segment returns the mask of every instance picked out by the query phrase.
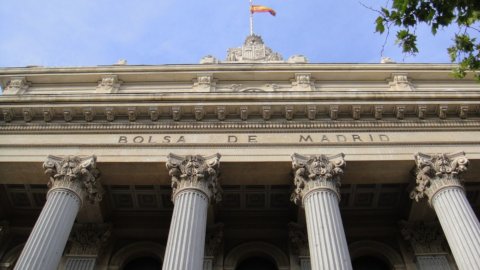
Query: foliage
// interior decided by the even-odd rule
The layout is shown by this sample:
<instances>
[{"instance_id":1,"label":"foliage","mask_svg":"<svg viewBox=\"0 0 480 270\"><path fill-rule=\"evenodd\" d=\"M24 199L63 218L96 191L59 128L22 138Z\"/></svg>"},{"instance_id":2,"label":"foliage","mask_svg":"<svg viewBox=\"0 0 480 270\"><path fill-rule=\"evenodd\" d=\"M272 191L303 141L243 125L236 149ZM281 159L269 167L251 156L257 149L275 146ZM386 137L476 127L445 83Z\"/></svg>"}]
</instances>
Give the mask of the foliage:
<instances>
[{"instance_id":1,"label":"foliage","mask_svg":"<svg viewBox=\"0 0 480 270\"><path fill-rule=\"evenodd\" d=\"M480 41L478 37L480 34L480 0L393 0L390 8L383 7L379 12L380 14L376 20L376 32L383 33L390 30L391 25L399 28L396 34L397 42L402 49L404 53L414 54L418 52L417 43L417 36L415 32L417 25L425 23L430 26L432 34L435 34L444 27L454 24L458 25L459 30L455 35L452 46L448 47L448 51L451 61L458 63L458 67L454 69L454 76L461 78L465 77L467 71L473 71L476 78L480 80Z\"/></svg>"}]
</instances>

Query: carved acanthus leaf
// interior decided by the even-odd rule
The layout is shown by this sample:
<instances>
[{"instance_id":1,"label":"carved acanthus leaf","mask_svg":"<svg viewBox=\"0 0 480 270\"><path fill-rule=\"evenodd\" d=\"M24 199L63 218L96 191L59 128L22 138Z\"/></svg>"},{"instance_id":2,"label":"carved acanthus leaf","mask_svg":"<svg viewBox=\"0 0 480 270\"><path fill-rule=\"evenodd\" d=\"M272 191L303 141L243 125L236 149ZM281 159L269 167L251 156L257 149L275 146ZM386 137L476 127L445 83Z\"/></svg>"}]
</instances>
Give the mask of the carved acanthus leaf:
<instances>
[{"instance_id":1,"label":"carved acanthus leaf","mask_svg":"<svg viewBox=\"0 0 480 270\"><path fill-rule=\"evenodd\" d=\"M298 256L309 256L309 251L308 240L306 232L304 227L296 223L292 222L288 224L289 235L290 245L292 249L293 254L297 255Z\"/></svg>"},{"instance_id":2,"label":"carved acanthus leaf","mask_svg":"<svg viewBox=\"0 0 480 270\"><path fill-rule=\"evenodd\" d=\"M406 241L409 241L413 249L416 254L423 254L434 253L432 254L444 253L446 250L446 241L445 237L441 228L437 222L432 222L428 223L422 222L410 222L411 223L404 221L400 222L401 230L402 235Z\"/></svg>"},{"instance_id":3,"label":"carved acanthus leaf","mask_svg":"<svg viewBox=\"0 0 480 270\"><path fill-rule=\"evenodd\" d=\"M185 187L196 188L201 190L206 193L209 198L216 202L221 201L221 188L218 180L219 175L220 159L221 155L217 153L217 154L211 156L205 157L198 155L179 156L170 153L167 157L168 160L166 165L172 180L172 200L174 199L175 195Z\"/></svg>"},{"instance_id":4,"label":"carved acanthus leaf","mask_svg":"<svg viewBox=\"0 0 480 270\"><path fill-rule=\"evenodd\" d=\"M111 234L111 225L107 224L76 224L73 229L70 235L71 246L69 250L69 254L80 255L97 255L102 246L107 242Z\"/></svg>"},{"instance_id":5,"label":"carved acanthus leaf","mask_svg":"<svg viewBox=\"0 0 480 270\"><path fill-rule=\"evenodd\" d=\"M88 201L92 203L100 201L102 198L103 193L99 181L99 172L96 166L96 156L91 156L86 158L82 158L75 156L62 157L48 156L47 160L44 162L43 167L45 170L45 174L49 176L50 178L48 185L51 188L62 187L71 189L79 195L83 200L84 196Z\"/></svg>"},{"instance_id":6,"label":"carved acanthus leaf","mask_svg":"<svg viewBox=\"0 0 480 270\"><path fill-rule=\"evenodd\" d=\"M338 188L341 186L340 177L343 173L343 169L346 164L343 153L332 156L321 155L305 156L296 153L292 155L292 166L294 173L294 181L295 189L292 194L291 199L294 203L299 204L301 203L303 197L309 190L320 187L333 190L339 196Z\"/></svg>"},{"instance_id":7,"label":"carved acanthus leaf","mask_svg":"<svg viewBox=\"0 0 480 270\"><path fill-rule=\"evenodd\" d=\"M429 155L421 153L415 154L416 170L416 186L410 194L410 198L414 199L418 201L429 194L428 190L431 186L433 181L442 181L454 179L455 180L461 180L458 176L466 171L469 164L464 152L459 152L452 154L439 154Z\"/></svg>"}]
</instances>

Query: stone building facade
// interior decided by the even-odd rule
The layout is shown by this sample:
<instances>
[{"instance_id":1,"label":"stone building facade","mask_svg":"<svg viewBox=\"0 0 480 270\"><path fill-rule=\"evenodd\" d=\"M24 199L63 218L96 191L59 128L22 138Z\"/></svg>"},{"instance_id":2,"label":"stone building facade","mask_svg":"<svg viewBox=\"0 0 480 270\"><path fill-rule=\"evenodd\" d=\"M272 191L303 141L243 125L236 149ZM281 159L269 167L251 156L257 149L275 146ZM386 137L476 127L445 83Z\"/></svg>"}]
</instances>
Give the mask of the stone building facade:
<instances>
[{"instance_id":1,"label":"stone building facade","mask_svg":"<svg viewBox=\"0 0 480 270\"><path fill-rule=\"evenodd\" d=\"M249 36L243 46L229 50L225 62L208 55L199 64L181 65L137 66L124 64L90 67L33 67L0 69L3 93L0 99L0 269L33 269L104 270L123 269L206 270L409 269L480 269L480 228L477 216L480 204L480 85L472 80L456 80L451 75L451 64L398 64L388 59L378 64L311 64L300 54L286 59L267 47L259 36Z\"/></svg>"}]
</instances>

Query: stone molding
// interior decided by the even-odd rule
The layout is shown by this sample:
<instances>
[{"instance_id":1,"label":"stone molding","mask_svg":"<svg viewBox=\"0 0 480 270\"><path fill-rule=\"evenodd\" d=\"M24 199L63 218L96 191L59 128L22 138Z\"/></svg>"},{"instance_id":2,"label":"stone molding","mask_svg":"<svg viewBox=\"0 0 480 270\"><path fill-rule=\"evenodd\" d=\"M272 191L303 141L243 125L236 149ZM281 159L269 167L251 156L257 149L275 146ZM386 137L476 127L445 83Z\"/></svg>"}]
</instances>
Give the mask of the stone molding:
<instances>
[{"instance_id":1,"label":"stone molding","mask_svg":"<svg viewBox=\"0 0 480 270\"><path fill-rule=\"evenodd\" d=\"M295 188L291 196L291 201L300 205L310 192L316 190L330 190L336 194L340 201L340 194L339 190L340 184L340 177L343 173L343 170L346 164L343 153L331 156L322 155L304 156L296 153L291 156L294 175L294 182Z\"/></svg>"},{"instance_id":2,"label":"stone molding","mask_svg":"<svg viewBox=\"0 0 480 270\"><path fill-rule=\"evenodd\" d=\"M222 191L219 183L220 165L220 159L221 155L217 153L211 156L206 157L199 155L193 155L181 156L170 153L167 157L166 165L172 180L172 200L173 202L177 194L184 190L198 190L205 194L211 202L218 202L222 200L221 193Z\"/></svg>"},{"instance_id":3,"label":"stone molding","mask_svg":"<svg viewBox=\"0 0 480 270\"><path fill-rule=\"evenodd\" d=\"M56 190L66 190L75 193L82 203L85 199L91 203L93 203L101 201L103 194L99 181L99 171L96 167L96 156L84 157L84 158L76 156L59 157L50 155L44 163L43 166L46 176L47 174L50 178L48 185L50 189L47 195Z\"/></svg>"},{"instance_id":4,"label":"stone molding","mask_svg":"<svg viewBox=\"0 0 480 270\"><path fill-rule=\"evenodd\" d=\"M310 257L308 239L307 235L306 228L297 223L291 222L288 224L288 228L289 236L291 250L293 254L298 256L301 257Z\"/></svg>"},{"instance_id":5,"label":"stone molding","mask_svg":"<svg viewBox=\"0 0 480 270\"><path fill-rule=\"evenodd\" d=\"M98 256L101 250L105 245L109 239L111 234L111 224L100 224L88 223L86 224L75 224L70 235L69 241L70 239L71 244L67 252L68 255L77 255Z\"/></svg>"},{"instance_id":6,"label":"stone molding","mask_svg":"<svg viewBox=\"0 0 480 270\"><path fill-rule=\"evenodd\" d=\"M443 254L448 254L447 242L440 225L438 222L425 222L421 221L417 222L413 222L401 221L400 224L401 229L401 233L404 239L409 242L413 251L416 256L428 255Z\"/></svg>"},{"instance_id":7,"label":"stone molding","mask_svg":"<svg viewBox=\"0 0 480 270\"><path fill-rule=\"evenodd\" d=\"M465 152L457 152L459 153L448 154L444 153L431 155L420 153L414 154L416 165L416 185L410 194L410 198L418 201L426 196L427 196L430 202L439 191L449 187L464 189L460 176L466 171L470 161L465 156Z\"/></svg>"}]
</instances>

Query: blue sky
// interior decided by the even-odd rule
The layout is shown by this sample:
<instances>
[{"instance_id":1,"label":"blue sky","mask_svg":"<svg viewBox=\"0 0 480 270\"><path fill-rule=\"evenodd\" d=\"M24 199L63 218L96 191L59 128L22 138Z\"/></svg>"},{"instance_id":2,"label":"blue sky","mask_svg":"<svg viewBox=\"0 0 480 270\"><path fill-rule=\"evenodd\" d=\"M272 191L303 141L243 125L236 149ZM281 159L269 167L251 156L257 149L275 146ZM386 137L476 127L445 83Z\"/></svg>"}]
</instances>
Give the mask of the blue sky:
<instances>
[{"instance_id":1,"label":"blue sky","mask_svg":"<svg viewBox=\"0 0 480 270\"><path fill-rule=\"evenodd\" d=\"M225 59L227 48L240 46L248 34L248 0L52 0L4 0L0 6L0 66L7 67L32 65L55 66L89 66L113 64L119 59L126 59L129 64L195 64L205 55L213 55L221 60ZM255 33L262 36L267 45L287 58L295 54L303 54L313 63L379 63L385 36L373 32L376 13L363 7L358 0L255 0L254 3L270 6L276 10L278 16L274 17L267 13L255 15ZM433 37L427 27L421 27L417 29L420 53L414 57L403 55L395 44L394 33L388 40L383 54L399 62L442 63L450 62L445 49L452 43L453 29L446 29ZM377 8L385 4L386 0L361 0L365 5Z\"/></svg>"}]
</instances>

